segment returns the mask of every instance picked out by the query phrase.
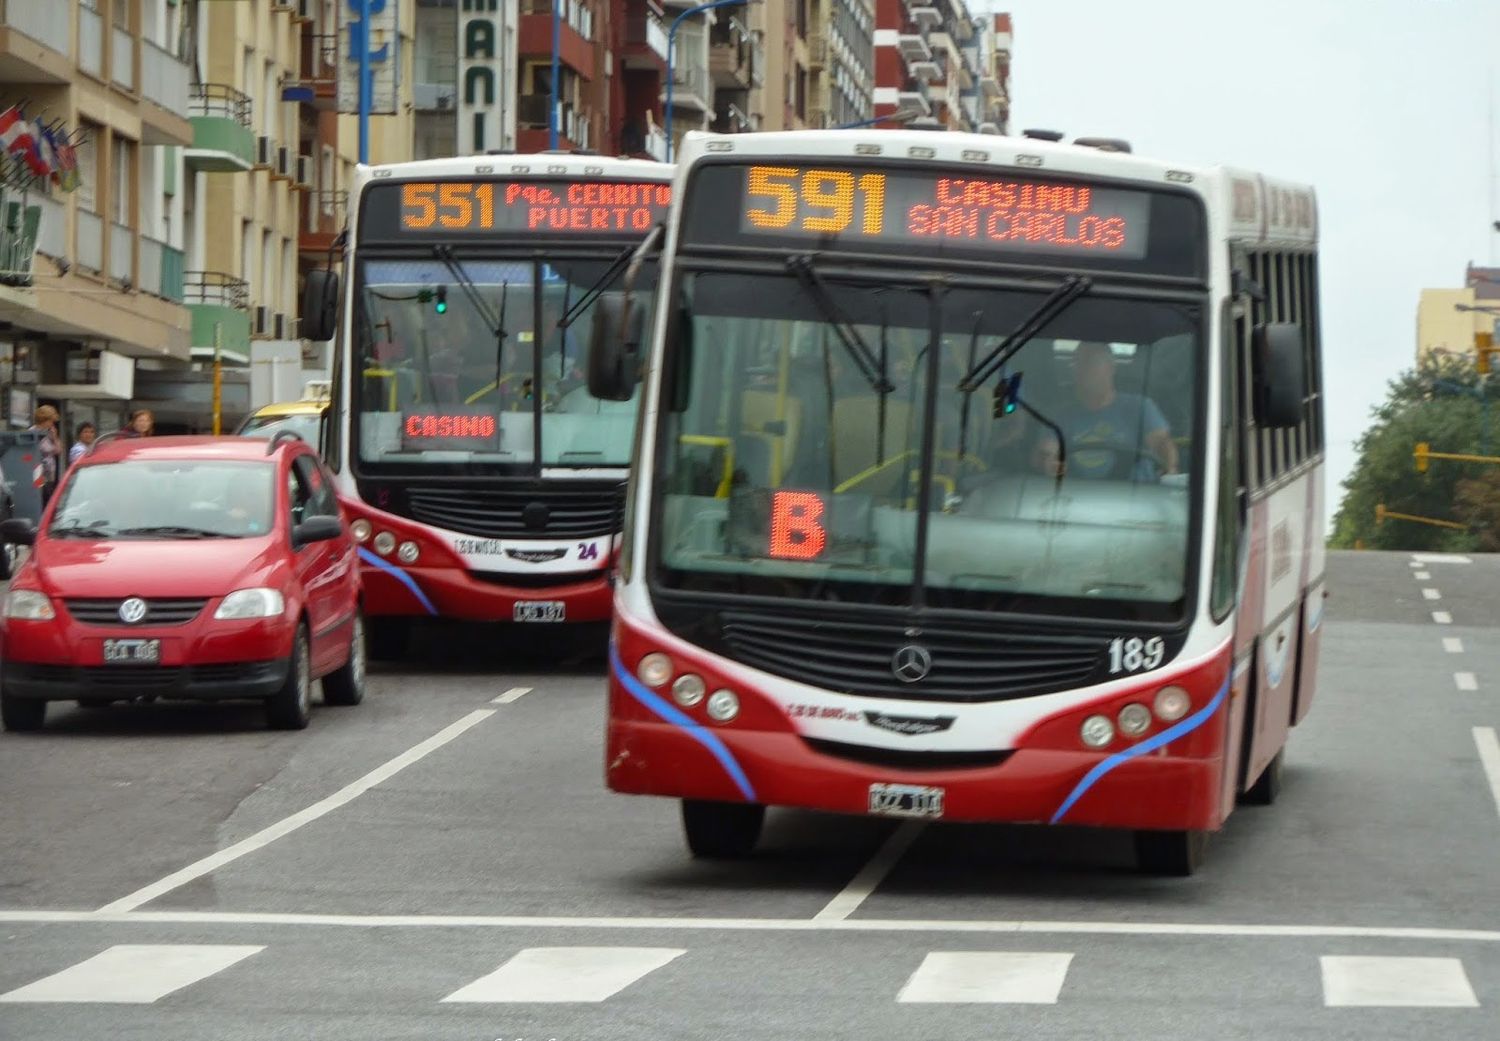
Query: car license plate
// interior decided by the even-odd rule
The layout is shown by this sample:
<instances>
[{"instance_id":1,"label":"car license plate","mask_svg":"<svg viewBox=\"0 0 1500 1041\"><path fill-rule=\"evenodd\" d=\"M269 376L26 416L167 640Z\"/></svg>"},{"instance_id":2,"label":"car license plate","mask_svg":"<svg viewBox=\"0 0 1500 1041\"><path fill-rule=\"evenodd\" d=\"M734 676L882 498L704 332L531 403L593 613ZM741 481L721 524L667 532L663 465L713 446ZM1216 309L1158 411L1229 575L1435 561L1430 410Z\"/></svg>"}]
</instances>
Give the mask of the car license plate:
<instances>
[{"instance_id":1,"label":"car license plate","mask_svg":"<svg viewBox=\"0 0 1500 1041\"><path fill-rule=\"evenodd\" d=\"M565 620L565 603L560 601L527 601L514 603L513 618L515 622L561 622Z\"/></svg>"},{"instance_id":2,"label":"car license plate","mask_svg":"<svg viewBox=\"0 0 1500 1041\"><path fill-rule=\"evenodd\" d=\"M160 639L105 639L103 645L103 659L106 664L157 664L160 660Z\"/></svg>"},{"instance_id":3,"label":"car license plate","mask_svg":"<svg viewBox=\"0 0 1500 1041\"><path fill-rule=\"evenodd\" d=\"M874 783L869 786L869 813L887 816L937 818L943 815L944 788L898 784Z\"/></svg>"}]
</instances>

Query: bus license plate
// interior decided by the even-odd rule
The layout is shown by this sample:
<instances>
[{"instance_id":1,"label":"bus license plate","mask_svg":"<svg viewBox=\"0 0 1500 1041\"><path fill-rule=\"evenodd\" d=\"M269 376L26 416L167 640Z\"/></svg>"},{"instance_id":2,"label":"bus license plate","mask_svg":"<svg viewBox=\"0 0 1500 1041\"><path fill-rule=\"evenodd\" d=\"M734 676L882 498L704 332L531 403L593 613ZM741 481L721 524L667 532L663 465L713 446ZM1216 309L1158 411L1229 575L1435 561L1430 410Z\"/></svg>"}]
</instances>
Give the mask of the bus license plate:
<instances>
[{"instance_id":1,"label":"bus license plate","mask_svg":"<svg viewBox=\"0 0 1500 1041\"><path fill-rule=\"evenodd\" d=\"M131 664L157 664L160 659L160 639L106 639L103 643L103 659L106 664L120 663Z\"/></svg>"},{"instance_id":2,"label":"bus license plate","mask_svg":"<svg viewBox=\"0 0 1500 1041\"><path fill-rule=\"evenodd\" d=\"M560 601L530 601L514 603L513 618L515 622L563 622L565 618L565 603Z\"/></svg>"},{"instance_id":3,"label":"bus license plate","mask_svg":"<svg viewBox=\"0 0 1500 1041\"><path fill-rule=\"evenodd\" d=\"M944 789L936 787L876 783L869 786L869 813L878 815L906 817L941 817L943 813Z\"/></svg>"}]
</instances>

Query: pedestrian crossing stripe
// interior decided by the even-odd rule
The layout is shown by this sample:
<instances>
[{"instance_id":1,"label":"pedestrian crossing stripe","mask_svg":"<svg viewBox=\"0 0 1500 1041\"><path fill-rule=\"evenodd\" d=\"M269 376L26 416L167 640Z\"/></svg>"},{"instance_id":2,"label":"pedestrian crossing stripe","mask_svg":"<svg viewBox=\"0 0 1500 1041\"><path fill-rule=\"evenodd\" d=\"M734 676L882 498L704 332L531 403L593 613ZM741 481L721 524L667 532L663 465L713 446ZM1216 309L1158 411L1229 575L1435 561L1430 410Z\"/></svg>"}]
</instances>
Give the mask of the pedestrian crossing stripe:
<instances>
[{"instance_id":1,"label":"pedestrian crossing stripe","mask_svg":"<svg viewBox=\"0 0 1500 1041\"><path fill-rule=\"evenodd\" d=\"M215 945L116 945L82 962L0 996L0 1002L97 1003L148 1004L216 974L265 949L261 946Z\"/></svg>"}]
</instances>

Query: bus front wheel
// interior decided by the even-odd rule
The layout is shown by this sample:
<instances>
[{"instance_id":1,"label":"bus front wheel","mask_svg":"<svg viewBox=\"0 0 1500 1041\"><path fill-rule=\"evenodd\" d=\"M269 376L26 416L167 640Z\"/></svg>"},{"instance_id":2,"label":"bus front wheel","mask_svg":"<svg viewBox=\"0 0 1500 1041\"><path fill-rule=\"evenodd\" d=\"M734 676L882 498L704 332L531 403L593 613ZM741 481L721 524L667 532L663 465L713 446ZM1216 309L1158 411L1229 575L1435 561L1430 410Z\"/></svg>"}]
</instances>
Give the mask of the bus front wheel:
<instances>
[{"instance_id":1,"label":"bus front wheel","mask_svg":"<svg viewBox=\"0 0 1500 1041\"><path fill-rule=\"evenodd\" d=\"M1203 863L1209 833L1199 830L1175 831L1143 831L1135 832L1135 846L1138 865L1142 871L1151 874L1184 877L1192 875Z\"/></svg>"},{"instance_id":2,"label":"bus front wheel","mask_svg":"<svg viewBox=\"0 0 1500 1041\"><path fill-rule=\"evenodd\" d=\"M687 844L694 857L708 859L736 859L749 856L760 837L766 808L759 804L714 802L684 799L682 803L682 820Z\"/></svg>"}]
</instances>

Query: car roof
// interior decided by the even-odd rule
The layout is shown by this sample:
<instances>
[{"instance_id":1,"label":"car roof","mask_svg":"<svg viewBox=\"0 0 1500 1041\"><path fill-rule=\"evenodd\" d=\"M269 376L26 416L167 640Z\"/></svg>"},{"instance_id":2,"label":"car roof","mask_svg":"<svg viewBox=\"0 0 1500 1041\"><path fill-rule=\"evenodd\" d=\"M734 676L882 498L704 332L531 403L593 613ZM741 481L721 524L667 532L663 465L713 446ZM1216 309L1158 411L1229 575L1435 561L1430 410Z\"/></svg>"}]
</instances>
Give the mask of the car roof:
<instances>
[{"instance_id":1,"label":"car roof","mask_svg":"<svg viewBox=\"0 0 1500 1041\"><path fill-rule=\"evenodd\" d=\"M305 441L295 438L287 438L270 442L263 438L202 435L156 436L140 438L113 438L99 441L79 463L117 462L125 460L259 461L300 450L312 451Z\"/></svg>"}]
</instances>

